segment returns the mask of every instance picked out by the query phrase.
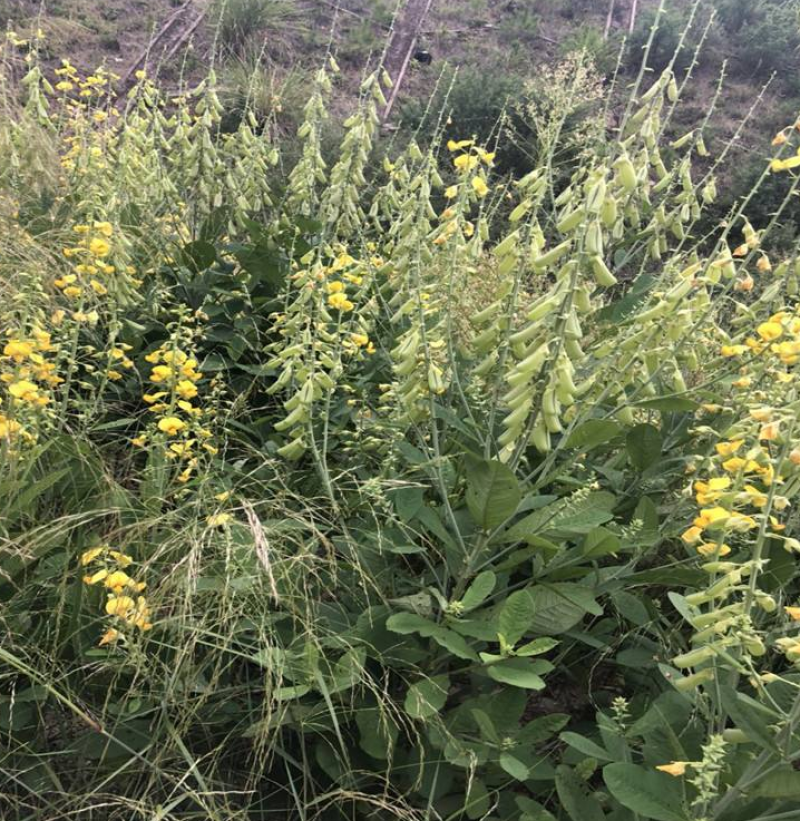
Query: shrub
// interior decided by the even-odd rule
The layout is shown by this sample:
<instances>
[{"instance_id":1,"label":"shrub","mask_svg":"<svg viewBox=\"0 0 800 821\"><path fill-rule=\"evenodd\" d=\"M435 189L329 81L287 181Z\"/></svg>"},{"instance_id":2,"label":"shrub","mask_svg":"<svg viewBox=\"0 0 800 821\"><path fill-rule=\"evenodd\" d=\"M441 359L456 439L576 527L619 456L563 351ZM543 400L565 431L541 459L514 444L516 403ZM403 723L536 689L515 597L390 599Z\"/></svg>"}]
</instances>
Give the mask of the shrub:
<instances>
[{"instance_id":1,"label":"shrub","mask_svg":"<svg viewBox=\"0 0 800 821\"><path fill-rule=\"evenodd\" d=\"M225 133L215 72L174 100L143 75L115 114L106 71L85 77L67 63L50 78L31 52L22 86L27 101L0 121L3 249L0 374L1 691L4 817L267 821L271 818L626 819L778 819L796 812L800 606L793 515L800 465L797 376L800 347L796 259L773 249L771 225L754 224L740 205L711 237L695 237L716 186L696 161L708 153L700 127L668 148L662 136L665 107L678 101L674 76L666 73L633 98L617 135L587 136L563 166L558 161L568 84L528 102L550 140L528 173L506 180L497 173L495 152L466 135L424 148L410 139L388 151L381 179L366 179L387 82L380 71L366 76L332 162L321 152L335 63L318 72L309 90L291 169L250 110ZM775 140L770 173L793 180L774 212L779 221L798 188L797 130L789 126ZM595 99L596 76L579 64L581 101ZM51 151L31 157L32 135ZM45 173L51 197L33 196Z\"/></svg>"}]
</instances>

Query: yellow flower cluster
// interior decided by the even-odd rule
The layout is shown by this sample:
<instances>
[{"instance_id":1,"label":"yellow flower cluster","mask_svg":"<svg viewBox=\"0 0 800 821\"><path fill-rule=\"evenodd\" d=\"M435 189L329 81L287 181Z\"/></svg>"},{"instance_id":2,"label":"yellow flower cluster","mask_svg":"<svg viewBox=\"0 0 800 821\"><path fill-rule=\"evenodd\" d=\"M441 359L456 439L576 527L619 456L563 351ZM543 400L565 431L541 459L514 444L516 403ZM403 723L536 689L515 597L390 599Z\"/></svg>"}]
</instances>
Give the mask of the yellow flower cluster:
<instances>
[{"instance_id":1,"label":"yellow flower cluster","mask_svg":"<svg viewBox=\"0 0 800 821\"><path fill-rule=\"evenodd\" d=\"M116 641L120 636L124 627L135 627L142 631L149 631L152 627L150 610L146 598L140 595L146 586L146 582L138 582L126 572L133 562L131 556L105 545L87 549L80 559L82 567L87 568L87 573L82 580L89 586L101 585L109 592L104 611L113 619L113 626L106 631L99 642L100 646Z\"/></svg>"},{"instance_id":2,"label":"yellow flower cluster","mask_svg":"<svg viewBox=\"0 0 800 821\"><path fill-rule=\"evenodd\" d=\"M152 414L160 415L154 427L166 439L165 446L166 457L182 464L177 480L182 483L187 483L199 464L199 457L202 451L213 456L218 452L212 441L212 432L201 424L206 411L192 402L199 396L198 384L204 376L198 369L197 359L171 342L167 342L144 357L152 366L149 378L155 389L142 395ZM146 447L154 433L145 433L131 440L136 447Z\"/></svg>"},{"instance_id":3,"label":"yellow flower cluster","mask_svg":"<svg viewBox=\"0 0 800 821\"><path fill-rule=\"evenodd\" d=\"M63 381L56 371L55 363L47 360L47 355L55 352L57 347L52 344L50 333L35 326L28 334L7 334L0 359L0 381L5 388L6 398L0 397L0 440L10 441L17 434L26 435L21 419L29 415L29 410L47 405L51 400L50 389Z\"/></svg>"},{"instance_id":4,"label":"yellow flower cluster","mask_svg":"<svg viewBox=\"0 0 800 821\"><path fill-rule=\"evenodd\" d=\"M111 238L113 234L113 227L109 222L96 221L91 224L78 224L73 226L73 231L79 238L75 244L63 248L63 254L71 263L71 271L55 279L54 284L64 296L74 301L83 299L87 294L91 293L100 298L108 293L108 287L103 281L103 277L113 275L116 271L115 267L106 261L112 251Z\"/></svg>"}]
</instances>

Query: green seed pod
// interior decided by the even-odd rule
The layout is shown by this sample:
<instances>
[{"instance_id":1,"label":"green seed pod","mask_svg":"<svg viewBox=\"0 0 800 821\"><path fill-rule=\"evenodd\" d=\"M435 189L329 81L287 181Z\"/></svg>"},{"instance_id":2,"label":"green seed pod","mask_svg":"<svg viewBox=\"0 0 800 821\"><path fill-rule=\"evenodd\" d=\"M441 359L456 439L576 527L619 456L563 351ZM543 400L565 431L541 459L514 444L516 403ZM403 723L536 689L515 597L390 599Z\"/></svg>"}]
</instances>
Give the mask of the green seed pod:
<instances>
[{"instance_id":1,"label":"green seed pod","mask_svg":"<svg viewBox=\"0 0 800 821\"><path fill-rule=\"evenodd\" d=\"M752 739L743 731L737 728L725 728L722 734L723 740L727 743L736 745L739 744L751 743Z\"/></svg>"},{"instance_id":2,"label":"green seed pod","mask_svg":"<svg viewBox=\"0 0 800 821\"><path fill-rule=\"evenodd\" d=\"M626 193L631 193L637 188L637 176L633 164L627 156L622 156L614 163L614 167L617 172L619 182L621 186Z\"/></svg>"},{"instance_id":3,"label":"green seed pod","mask_svg":"<svg viewBox=\"0 0 800 821\"><path fill-rule=\"evenodd\" d=\"M507 428L516 428L522 426L530 411L533 399L529 397L520 403L517 408L504 419L503 426Z\"/></svg>"},{"instance_id":4,"label":"green seed pod","mask_svg":"<svg viewBox=\"0 0 800 821\"><path fill-rule=\"evenodd\" d=\"M673 76L670 80L667 86L667 97L670 102L674 103L678 101L679 95L679 91L678 86L676 80Z\"/></svg>"},{"instance_id":5,"label":"green seed pod","mask_svg":"<svg viewBox=\"0 0 800 821\"><path fill-rule=\"evenodd\" d=\"M673 658L672 662L676 667L683 668L694 667L716 656L717 654L716 645L710 644L679 655Z\"/></svg>"},{"instance_id":6,"label":"green seed pod","mask_svg":"<svg viewBox=\"0 0 800 821\"><path fill-rule=\"evenodd\" d=\"M603 237L601 225L598 221L593 221L588 227L586 235L586 249L589 254L595 256L603 256Z\"/></svg>"},{"instance_id":7,"label":"green seed pod","mask_svg":"<svg viewBox=\"0 0 800 821\"><path fill-rule=\"evenodd\" d=\"M560 300L556 294L537 301L528 313L527 318L529 321L534 322L546 316L559 306Z\"/></svg>"},{"instance_id":8,"label":"green seed pod","mask_svg":"<svg viewBox=\"0 0 800 821\"><path fill-rule=\"evenodd\" d=\"M533 262L534 271L542 271L559 261L569 250L571 246L571 240L566 240L540 256Z\"/></svg>"},{"instance_id":9,"label":"green seed pod","mask_svg":"<svg viewBox=\"0 0 800 821\"><path fill-rule=\"evenodd\" d=\"M709 156L709 152L706 146L704 139L701 134L698 138L696 145L697 147L697 152L700 157L705 157Z\"/></svg>"},{"instance_id":10,"label":"green seed pod","mask_svg":"<svg viewBox=\"0 0 800 821\"><path fill-rule=\"evenodd\" d=\"M714 673L712 669L706 669L678 680L673 681L673 686L680 692L688 692L694 690L699 686L710 682L714 680Z\"/></svg>"},{"instance_id":11,"label":"green seed pod","mask_svg":"<svg viewBox=\"0 0 800 821\"><path fill-rule=\"evenodd\" d=\"M605 227L610 229L616 224L618 217L618 207L617 200L610 194L605 198L601 212L601 219Z\"/></svg>"},{"instance_id":12,"label":"green seed pod","mask_svg":"<svg viewBox=\"0 0 800 821\"><path fill-rule=\"evenodd\" d=\"M586 203L586 211L590 214L600 214L606 194L606 183L604 177L597 180L588 191Z\"/></svg>"},{"instance_id":13,"label":"green seed pod","mask_svg":"<svg viewBox=\"0 0 800 821\"><path fill-rule=\"evenodd\" d=\"M551 449L550 435L545 425L544 420L540 417L537 421L531 435L531 443L539 453L548 453Z\"/></svg>"},{"instance_id":14,"label":"green seed pod","mask_svg":"<svg viewBox=\"0 0 800 821\"><path fill-rule=\"evenodd\" d=\"M591 261L594 275L596 282L603 287L610 287L617 284L617 280L608 268L603 259L598 256L594 256Z\"/></svg>"},{"instance_id":15,"label":"green seed pod","mask_svg":"<svg viewBox=\"0 0 800 821\"><path fill-rule=\"evenodd\" d=\"M513 252L517 245L519 238L519 230L516 230L499 243L494 249L494 255L499 258L501 258Z\"/></svg>"},{"instance_id":16,"label":"green seed pod","mask_svg":"<svg viewBox=\"0 0 800 821\"><path fill-rule=\"evenodd\" d=\"M301 457L306 449L306 445L301 437L297 437L277 450L277 453L284 458L293 461Z\"/></svg>"},{"instance_id":17,"label":"green seed pod","mask_svg":"<svg viewBox=\"0 0 800 821\"><path fill-rule=\"evenodd\" d=\"M532 205L532 201L529 199L520 203L514 208L509 216L509 222L515 223L524 217Z\"/></svg>"},{"instance_id":18,"label":"green seed pod","mask_svg":"<svg viewBox=\"0 0 800 821\"><path fill-rule=\"evenodd\" d=\"M518 363L514 369L516 373L529 375L538 370L547 358L549 351L549 343L545 342L537 347L528 355L522 361ZM508 382L511 384L510 377Z\"/></svg>"},{"instance_id":19,"label":"green seed pod","mask_svg":"<svg viewBox=\"0 0 800 821\"><path fill-rule=\"evenodd\" d=\"M695 131L690 131L690 132L679 138L671 143L671 147L676 150L678 150L682 148L690 142L691 142L695 135Z\"/></svg>"},{"instance_id":20,"label":"green seed pod","mask_svg":"<svg viewBox=\"0 0 800 821\"><path fill-rule=\"evenodd\" d=\"M572 232L576 228L585 220L585 212L579 208L571 212L564 217L557 223L556 227L560 234L564 234Z\"/></svg>"}]
</instances>

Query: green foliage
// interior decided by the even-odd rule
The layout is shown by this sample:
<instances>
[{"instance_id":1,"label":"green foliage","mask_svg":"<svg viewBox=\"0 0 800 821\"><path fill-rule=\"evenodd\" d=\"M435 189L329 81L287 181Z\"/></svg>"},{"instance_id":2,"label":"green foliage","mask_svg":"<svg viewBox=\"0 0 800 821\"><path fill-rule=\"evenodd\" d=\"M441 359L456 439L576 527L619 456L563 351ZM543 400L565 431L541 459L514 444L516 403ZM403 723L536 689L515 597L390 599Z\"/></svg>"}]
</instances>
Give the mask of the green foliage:
<instances>
[{"instance_id":1,"label":"green foliage","mask_svg":"<svg viewBox=\"0 0 800 821\"><path fill-rule=\"evenodd\" d=\"M797 260L773 241L775 226L735 204L720 226L706 217L714 199L702 126L676 145L663 132L680 94L671 72L634 87L617 132L606 131L600 80L584 54L519 87L470 75L433 109L447 133L429 127L430 146L400 135L387 146L377 120L389 83L379 70L363 78L353 110L340 118L330 101L336 62L317 71L288 138L248 92L228 125L214 72L176 100L142 77L112 119L107 91L91 91L89 106L73 105L87 81L73 68L49 79L32 55L24 76L25 103L0 120L2 271L13 271L0 312L0 552L0 700L4 817L40 821L72 818L257 821L275 818L614 821L755 821L790 817L797 803L800 578L792 507L799 491ZM525 135L526 172L506 175L493 146ZM791 162L772 166L785 182L774 210L778 224L800 186ZM323 148L329 119L343 136L330 157ZM796 132L787 126L783 160L797 156ZM381 143L386 162L369 178L371 157ZM507 93L474 100L493 82ZM30 153L33 136L50 151ZM504 110L517 122L497 126Z\"/></svg>"}]
</instances>

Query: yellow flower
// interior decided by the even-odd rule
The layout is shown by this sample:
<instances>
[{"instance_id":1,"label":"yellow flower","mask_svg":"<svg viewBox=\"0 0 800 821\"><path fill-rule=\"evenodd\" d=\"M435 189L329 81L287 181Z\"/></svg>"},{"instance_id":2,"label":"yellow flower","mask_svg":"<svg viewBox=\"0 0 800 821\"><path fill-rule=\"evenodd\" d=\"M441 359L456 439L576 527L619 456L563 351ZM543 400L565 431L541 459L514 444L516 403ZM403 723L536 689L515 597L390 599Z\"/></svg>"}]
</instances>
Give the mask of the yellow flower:
<instances>
[{"instance_id":1,"label":"yellow flower","mask_svg":"<svg viewBox=\"0 0 800 821\"><path fill-rule=\"evenodd\" d=\"M34 349L32 343L22 340L11 339L5 346L3 350L3 354L13 359L16 363L20 363L32 354Z\"/></svg>"},{"instance_id":2,"label":"yellow flower","mask_svg":"<svg viewBox=\"0 0 800 821\"><path fill-rule=\"evenodd\" d=\"M351 333L351 339L354 344L359 347L366 346L369 342L369 338L366 334Z\"/></svg>"},{"instance_id":3,"label":"yellow flower","mask_svg":"<svg viewBox=\"0 0 800 821\"><path fill-rule=\"evenodd\" d=\"M733 387L742 388L746 388L751 386L752 382L751 378L746 376L735 380L731 383Z\"/></svg>"},{"instance_id":4,"label":"yellow flower","mask_svg":"<svg viewBox=\"0 0 800 821\"><path fill-rule=\"evenodd\" d=\"M776 147L780 146L784 144L788 141L788 137L785 132L782 131L777 133L771 142L771 145Z\"/></svg>"},{"instance_id":5,"label":"yellow flower","mask_svg":"<svg viewBox=\"0 0 800 821\"><path fill-rule=\"evenodd\" d=\"M769 321L760 324L757 329L758 334L762 340L769 342L773 341L781 336L783 332L783 328L779 322Z\"/></svg>"},{"instance_id":6,"label":"yellow flower","mask_svg":"<svg viewBox=\"0 0 800 821\"><path fill-rule=\"evenodd\" d=\"M102 546L83 551L80 560L81 565L85 566L89 564L106 550L106 548Z\"/></svg>"},{"instance_id":7,"label":"yellow flower","mask_svg":"<svg viewBox=\"0 0 800 821\"><path fill-rule=\"evenodd\" d=\"M785 612L789 615L792 620L796 621L800 621L800 607L796 606L788 606L784 608Z\"/></svg>"},{"instance_id":8,"label":"yellow flower","mask_svg":"<svg viewBox=\"0 0 800 821\"><path fill-rule=\"evenodd\" d=\"M770 260L766 255L762 254L759 259L756 266L758 271L761 273L766 273L772 270L772 266Z\"/></svg>"},{"instance_id":9,"label":"yellow flower","mask_svg":"<svg viewBox=\"0 0 800 821\"><path fill-rule=\"evenodd\" d=\"M198 395L198 389L192 381L188 380L182 380L175 386L176 393L184 399L191 399Z\"/></svg>"},{"instance_id":10,"label":"yellow flower","mask_svg":"<svg viewBox=\"0 0 800 821\"><path fill-rule=\"evenodd\" d=\"M107 569L101 569L92 575L84 577L83 581L89 585L93 585L102 581L107 577L108 573Z\"/></svg>"},{"instance_id":11,"label":"yellow flower","mask_svg":"<svg viewBox=\"0 0 800 821\"><path fill-rule=\"evenodd\" d=\"M450 186L445 190L444 195L447 199L452 199L458 196L458 187L454 185Z\"/></svg>"},{"instance_id":12,"label":"yellow flower","mask_svg":"<svg viewBox=\"0 0 800 821\"><path fill-rule=\"evenodd\" d=\"M113 232L113 228L110 222L102 221L104 222L94 222L94 229L98 231L106 237L111 237Z\"/></svg>"},{"instance_id":13,"label":"yellow flower","mask_svg":"<svg viewBox=\"0 0 800 821\"><path fill-rule=\"evenodd\" d=\"M675 761L664 765L660 765L656 767L657 770L668 774L675 777L679 777L685 774L689 762L679 761Z\"/></svg>"},{"instance_id":14,"label":"yellow flower","mask_svg":"<svg viewBox=\"0 0 800 821\"><path fill-rule=\"evenodd\" d=\"M23 379L11 384L8 390L11 396L22 401L35 402L42 404L47 402L46 398L39 395L37 385L27 380Z\"/></svg>"},{"instance_id":15,"label":"yellow flower","mask_svg":"<svg viewBox=\"0 0 800 821\"><path fill-rule=\"evenodd\" d=\"M158 365L153 368L149 379L153 382L158 383L162 382L171 378L173 374L172 368L165 365Z\"/></svg>"},{"instance_id":16,"label":"yellow flower","mask_svg":"<svg viewBox=\"0 0 800 821\"><path fill-rule=\"evenodd\" d=\"M747 352L748 350L747 346L743 345L723 345L720 351L722 356L729 357L738 356Z\"/></svg>"},{"instance_id":17,"label":"yellow flower","mask_svg":"<svg viewBox=\"0 0 800 821\"><path fill-rule=\"evenodd\" d=\"M346 298L345 294L339 293L333 293L328 299L328 304L333 308L345 312L352 310L354 306L352 302Z\"/></svg>"},{"instance_id":18,"label":"yellow flower","mask_svg":"<svg viewBox=\"0 0 800 821\"><path fill-rule=\"evenodd\" d=\"M774 421L762 426L759 435L759 440L764 441L773 441L778 438L780 425L780 421Z\"/></svg>"},{"instance_id":19,"label":"yellow flower","mask_svg":"<svg viewBox=\"0 0 800 821\"><path fill-rule=\"evenodd\" d=\"M726 556L731 552L731 548L726 544L719 544L712 542L707 542L697 546L696 549L699 554L705 557L717 556L722 557Z\"/></svg>"},{"instance_id":20,"label":"yellow flower","mask_svg":"<svg viewBox=\"0 0 800 821\"><path fill-rule=\"evenodd\" d=\"M726 521L731 518L734 514L724 508L718 507L706 508L701 509L699 516L694 519L694 525L699 528L704 529Z\"/></svg>"},{"instance_id":21,"label":"yellow flower","mask_svg":"<svg viewBox=\"0 0 800 821\"><path fill-rule=\"evenodd\" d=\"M344 283L338 280L329 282L326 287L329 294L335 294L343 292L345 289Z\"/></svg>"},{"instance_id":22,"label":"yellow flower","mask_svg":"<svg viewBox=\"0 0 800 821\"><path fill-rule=\"evenodd\" d=\"M485 181L480 177L474 177L472 181L472 186L474 190L478 197L482 198L486 196L489 190L489 189Z\"/></svg>"},{"instance_id":23,"label":"yellow flower","mask_svg":"<svg viewBox=\"0 0 800 821\"><path fill-rule=\"evenodd\" d=\"M135 583L127 574L120 570L110 573L104 580L104 585L118 594L121 594L124 588Z\"/></svg>"},{"instance_id":24,"label":"yellow flower","mask_svg":"<svg viewBox=\"0 0 800 821\"><path fill-rule=\"evenodd\" d=\"M471 139L467 140L455 141L451 139L447 142L447 147L449 151L453 152L467 148L474 144L474 140Z\"/></svg>"},{"instance_id":25,"label":"yellow flower","mask_svg":"<svg viewBox=\"0 0 800 821\"><path fill-rule=\"evenodd\" d=\"M731 440L733 441L717 443L715 447L716 451L720 456L727 457L731 456L737 452L744 443L744 440Z\"/></svg>"},{"instance_id":26,"label":"yellow flower","mask_svg":"<svg viewBox=\"0 0 800 821\"><path fill-rule=\"evenodd\" d=\"M158 421L158 429L170 436L174 436L184 429L185 429L186 425L183 421L176 417L166 417Z\"/></svg>"},{"instance_id":27,"label":"yellow flower","mask_svg":"<svg viewBox=\"0 0 800 821\"><path fill-rule=\"evenodd\" d=\"M99 642L99 646L103 646L107 644L111 643L117 640L120 635L119 631L113 628L109 628L102 636Z\"/></svg>"},{"instance_id":28,"label":"yellow flower","mask_svg":"<svg viewBox=\"0 0 800 821\"><path fill-rule=\"evenodd\" d=\"M454 166L458 171L463 172L474 169L478 163L478 159L472 155L466 154L462 154L454 159Z\"/></svg>"},{"instance_id":29,"label":"yellow flower","mask_svg":"<svg viewBox=\"0 0 800 821\"><path fill-rule=\"evenodd\" d=\"M59 91L67 92L73 89L74 87L73 83L65 80L56 84L55 88Z\"/></svg>"},{"instance_id":30,"label":"yellow flower","mask_svg":"<svg viewBox=\"0 0 800 821\"><path fill-rule=\"evenodd\" d=\"M232 518L231 514L222 512L217 514L209 515L206 520L207 524L211 527L224 527Z\"/></svg>"},{"instance_id":31,"label":"yellow flower","mask_svg":"<svg viewBox=\"0 0 800 821\"><path fill-rule=\"evenodd\" d=\"M110 550L108 555L114 559L122 568L127 567L133 563L133 559L129 556L119 551L114 550Z\"/></svg>"},{"instance_id":32,"label":"yellow flower","mask_svg":"<svg viewBox=\"0 0 800 821\"><path fill-rule=\"evenodd\" d=\"M117 616L124 618L135 608L135 603L133 599L127 595L110 597L106 603L105 610L108 615Z\"/></svg>"},{"instance_id":33,"label":"yellow flower","mask_svg":"<svg viewBox=\"0 0 800 821\"><path fill-rule=\"evenodd\" d=\"M682 534L681 538L684 542L686 544L691 546L699 542L702 536L702 528L695 526L689 528Z\"/></svg>"},{"instance_id":34,"label":"yellow flower","mask_svg":"<svg viewBox=\"0 0 800 821\"><path fill-rule=\"evenodd\" d=\"M168 395L166 391L160 391L153 394L144 394L142 398L146 403L151 404L157 402L164 397Z\"/></svg>"},{"instance_id":35,"label":"yellow flower","mask_svg":"<svg viewBox=\"0 0 800 821\"><path fill-rule=\"evenodd\" d=\"M157 350L145 355L144 359L148 362L154 364L158 363L161 358L161 350Z\"/></svg>"},{"instance_id":36,"label":"yellow flower","mask_svg":"<svg viewBox=\"0 0 800 821\"><path fill-rule=\"evenodd\" d=\"M492 163L495 157L495 152L487 152L480 148L476 148L476 151L482 161L488 165Z\"/></svg>"},{"instance_id":37,"label":"yellow flower","mask_svg":"<svg viewBox=\"0 0 800 821\"><path fill-rule=\"evenodd\" d=\"M215 494L214 498L219 501L223 502L228 500L231 495L231 491L227 490L229 491L225 491Z\"/></svg>"},{"instance_id":38,"label":"yellow flower","mask_svg":"<svg viewBox=\"0 0 800 821\"><path fill-rule=\"evenodd\" d=\"M107 240L99 237L96 237L89 242L89 249L93 256L100 258L106 257L111 252L111 245Z\"/></svg>"}]
</instances>

